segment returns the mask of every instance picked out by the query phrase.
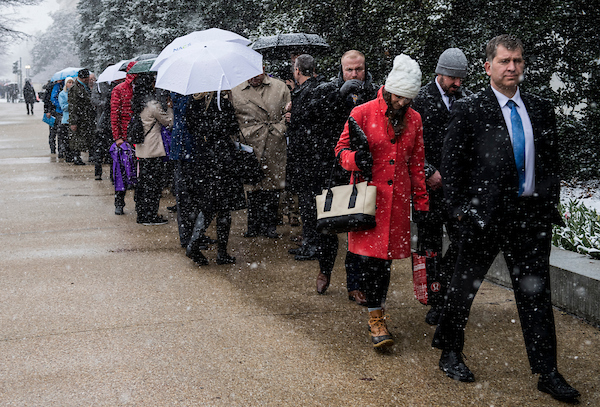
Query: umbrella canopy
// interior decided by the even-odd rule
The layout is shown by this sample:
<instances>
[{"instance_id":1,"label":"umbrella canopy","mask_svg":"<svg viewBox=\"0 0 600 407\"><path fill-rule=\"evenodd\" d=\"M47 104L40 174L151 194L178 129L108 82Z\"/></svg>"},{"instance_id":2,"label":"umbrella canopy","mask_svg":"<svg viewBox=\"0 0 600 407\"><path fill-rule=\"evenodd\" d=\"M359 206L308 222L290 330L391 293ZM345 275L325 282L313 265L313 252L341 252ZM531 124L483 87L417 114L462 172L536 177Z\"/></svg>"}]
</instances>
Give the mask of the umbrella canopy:
<instances>
[{"instance_id":1,"label":"umbrella canopy","mask_svg":"<svg viewBox=\"0 0 600 407\"><path fill-rule=\"evenodd\" d=\"M57 72L51 77L51 81L55 82L53 81L63 80L68 77L77 76L79 70L84 69L80 67L67 67L69 68L65 68L62 70Z\"/></svg>"},{"instance_id":2,"label":"umbrella canopy","mask_svg":"<svg viewBox=\"0 0 600 407\"><path fill-rule=\"evenodd\" d=\"M196 44L176 52L163 63L158 70L156 87L186 95L197 93L224 90L229 90L241 83L263 72L262 61L262 55L245 46L238 43L217 41L213 41L200 44Z\"/></svg>"},{"instance_id":3,"label":"umbrella canopy","mask_svg":"<svg viewBox=\"0 0 600 407\"><path fill-rule=\"evenodd\" d=\"M124 61L119 70L123 71L127 71L126 70L127 67L130 62L147 60L156 58L159 55L155 54L142 54L132 59Z\"/></svg>"},{"instance_id":4,"label":"umbrella canopy","mask_svg":"<svg viewBox=\"0 0 600 407\"><path fill-rule=\"evenodd\" d=\"M111 82L122 79L126 78L126 73L119 70L120 66L127 60L123 60L106 68L99 76L97 80L97 83L107 82Z\"/></svg>"},{"instance_id":5,"label":"umbrella canopy","mask_svg":"<svg viewBox=\"0 0 600 407\"><path fill-rule=\"evenodd\" d=\"M288 34L281 34L265 37L261 37L252 45L252 49L258 51L266 57L277 59L288 59L291 54L301 54L306 53L313 54L322 52L329 49L329 45L323 38L316 34L294 33Z\"/></svg>"},{"instance_id":6,"label":"umbrella canopy","mask_svg":"<svg viewBox=\"0 0 600 407\"><path fill-rule=\"evenodd\" d=\"M128 73L131 74L142 73L146 73L150 72L155 73L150 70L151 67L155 61L155 59L147 59L149 60L144 60L136 62L136 64L130 69Z\"/></svg>"},{"instance_id":7,"label":"umbrella canopy","mask_svg":"<svg viewBox=\"0 0 600 407\"><path fill-rule=\"evenodd\" d=\"M235 33L229 31L216 28L212 28L201 31L196 31L181 37L177 38L164 48L158 56L151 70L157 71L161 64L169 57L175 53L192 45L205 42L216 41L234 42L245 46L250 44L251 41Z\"/></svg>"}]
</instances>

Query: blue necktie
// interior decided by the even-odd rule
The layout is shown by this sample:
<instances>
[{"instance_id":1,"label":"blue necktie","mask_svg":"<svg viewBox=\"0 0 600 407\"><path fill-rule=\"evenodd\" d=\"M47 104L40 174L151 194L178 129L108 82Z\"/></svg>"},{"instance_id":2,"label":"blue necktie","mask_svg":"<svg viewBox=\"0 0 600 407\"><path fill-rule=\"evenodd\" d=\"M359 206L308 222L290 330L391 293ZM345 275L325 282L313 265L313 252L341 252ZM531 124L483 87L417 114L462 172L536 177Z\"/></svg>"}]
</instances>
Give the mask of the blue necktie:
<instances>
[{"instance_id":1,"label":"blue necktie","mask_svg":"<svg viewBox=\"0 0 600 407\"><path fill-rule=\"evenodd\" d=\"M512 131L512 142L515 160L519 178L519 190L518 195L521 196L524 190L525 176L525 138L522 120L516 108L515 101L509 100L506 105L511 109L510 119L511 117Z\"/></svg>"}]
</instances>

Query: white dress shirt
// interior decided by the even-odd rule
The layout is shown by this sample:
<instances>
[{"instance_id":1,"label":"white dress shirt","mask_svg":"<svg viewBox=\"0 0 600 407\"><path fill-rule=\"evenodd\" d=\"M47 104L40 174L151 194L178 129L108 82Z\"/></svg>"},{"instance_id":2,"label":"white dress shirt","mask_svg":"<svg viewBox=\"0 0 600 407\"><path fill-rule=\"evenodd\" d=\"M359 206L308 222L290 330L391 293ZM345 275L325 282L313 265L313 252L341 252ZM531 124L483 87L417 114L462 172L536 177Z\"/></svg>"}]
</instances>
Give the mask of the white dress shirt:
<instances>
[{"instance_id":1,"label":"white dress shirt","mask_svg":"<svg viewBox=\"0 0 600 407\"><path fill-rule=\"evenodd\" d=\"M535 149L532 125L527 111L523 101L520 95L520 90L518 89L513 97L510 99L492 87L502 111L503 116L507 126L512 143L513 138L511 116L511 110L507 103L509 100L513 100L516 105L517 109L522 121L525 137L525 184L522 196L532 196L535 188Z\"/></svg>"},{"instance_id":2,"label":"white dress shirt","mask_svg":"<svg viewBox=\"0 0 600 407\"><path fill-rule=\"evenodd\" d=\"M435 80L435 82L440 93L442 97L442 99L445 104L447 108L447 110L450 110L450 100L448 95L446 95L446 94L438 82L438 77L436 77Z\"/></svg>"}]
</instances>

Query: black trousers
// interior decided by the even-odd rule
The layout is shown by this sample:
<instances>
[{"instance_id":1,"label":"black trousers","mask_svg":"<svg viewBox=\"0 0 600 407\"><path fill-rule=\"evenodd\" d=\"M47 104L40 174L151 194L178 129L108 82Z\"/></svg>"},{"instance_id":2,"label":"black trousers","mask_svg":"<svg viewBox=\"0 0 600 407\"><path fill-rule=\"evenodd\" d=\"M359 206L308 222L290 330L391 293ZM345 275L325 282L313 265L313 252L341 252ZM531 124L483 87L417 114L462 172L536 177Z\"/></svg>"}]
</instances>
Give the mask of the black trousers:
<instances>
[{"instance_id":1,"label":"black trousers","mask_svg":"<svg viewBox=\"0 0 600 407\"><path fill-rule=\"evenodd\" d=\"M316 230L317 220L317 214L315 197L315 193L311 191L301 191L297 193L299 210L302 223L303 245L311 246L315 248L318 261L319 261L320 270L323 274L330 275L333 269L337 255L339 244L338 238L336 234L322 234Z\"/></svg>"},{"instance_id":2,"label":"black trousers","mask_svg":"<svg viewBox=\"0 0 600 407\"><path fill-rule=\"evenodd\" d=\"M148 220L158 215L159 204L162 191L162 176L164 169L164 164L161 156L152 158L138 158L139 169L138 182L135 189L135 203L138 220Z\"/></svg>"},{"instance_id":3,"label":"black trousers","mask_svg":"<svg viewBox=\"0 0 600 407\"><path fill-rule=\"evenodd\" d=\"M366 306L370 308L382 307L385 303L390 281L392 260L388 260L359 255L348 251L346 258L346 268L347 272L358 277L360 289L364 292L367 301Z\"/></svg>"},{"instance_id":4,"label":"black trousers","mask_svg":"<svg viewBox=\"0 0 600 407\"><path fill-rule=\"evenodd\" d=\"M103 131L96 130L93 145L93 155L95 167L95 176L101 176L103 171L102 166L104 162L111 163L110 148L113 142L112 134L108 134L101 132Z\"/></svg>"},{"instance_id":5,"label":"black trousers","mask_svg":"<svg viewBox=\"0 0 600 407\"><path fill-rule=\"evenodd\" d=\"M454 274L447 292L447 300L443 309L433 340L432 346L442 349L462 351L464 344L464 332L474 298L483 279L497 254L502 250L510 273L530 366L533 373L547 373L556 367L556 337L554 319L552 308L549 273L549 261L552 231L550 222L544 219L540 220L539 208L530 204L528 199L521 199L518 209L504 212L503 220L497 219L483 230L467 217L461 223L460 229L461 233L459 253Z\"/></svg>"},{"instance_id":6,"label":"black trousers","mask_svg":"<svg viewBox=\"0 0 600 407\"><path fill-rule=\"evenodd\" d=\"M28 103L26 101L27 113L28 114L30 114L30 110L32 115L34 113L33 109L34 107L34 103Z\"/></svg>"},{"instance_id":7,"label":"black trousers","mask_svg":"<svg viewBox=\"0 0 600 407\"><path fill-rule=\"evenodd\" d=\"M278 222L278 210L281 191L277 190L261 190L259 191L251 191L247 192L248 212L247 224L249 233L265 234L270 229L275 230Z\"/></svg>"},{"instance_id":8,"label":"black trousers","mask_svg":"<svg viewBox=\"0 0 600 407\"><path fill-rule=\"evenodd\" d=\"M418 233L417 252L424 255L427 250L436 254L436 268L427 269L428 299L428 305L440 309L444 306L446 292L453 274L458 254L458 242L460 237L460 233L457 220L449 217L445 202L442 189L429 191L430 201L430 208L425 219L418 224ZM450 242L446 251L442 257L443 247L444 225L446 228Z\"/></svg>"}]
</instances>

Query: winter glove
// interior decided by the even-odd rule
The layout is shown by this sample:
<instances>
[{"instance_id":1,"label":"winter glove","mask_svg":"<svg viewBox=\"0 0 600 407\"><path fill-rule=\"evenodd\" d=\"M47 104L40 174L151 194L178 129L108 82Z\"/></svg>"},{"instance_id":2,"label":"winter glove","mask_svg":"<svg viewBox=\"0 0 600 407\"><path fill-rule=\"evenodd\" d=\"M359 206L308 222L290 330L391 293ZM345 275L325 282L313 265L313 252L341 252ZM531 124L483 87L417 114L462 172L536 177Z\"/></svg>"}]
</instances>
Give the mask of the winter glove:
<instances>
[{"instance_id":1,"label":"winter glove","mask_svg":"<svg viewBox=\"0 0 600 407\"><path fill-rule=\"evenodd\" d=\"M345 82L340 89L340 96L345 99L350 93L356 93L362 88L363 84L363 82L357 79L352 79Z\"/></svg>"},{"instance_id":2,"label":"winter glove","mask_svg":"<svg viewBox=\"0 0 600 407\"><path fill-rule=\"evenodd\" d=\"M371 153L368 151L362 150L358 150L355 154L354 160L357 166L361 171L365 179L371 179L371 174L373 163L373 159Z\"/></svg>"}]
</instances>

